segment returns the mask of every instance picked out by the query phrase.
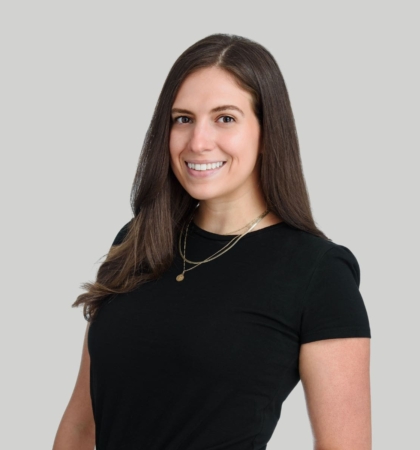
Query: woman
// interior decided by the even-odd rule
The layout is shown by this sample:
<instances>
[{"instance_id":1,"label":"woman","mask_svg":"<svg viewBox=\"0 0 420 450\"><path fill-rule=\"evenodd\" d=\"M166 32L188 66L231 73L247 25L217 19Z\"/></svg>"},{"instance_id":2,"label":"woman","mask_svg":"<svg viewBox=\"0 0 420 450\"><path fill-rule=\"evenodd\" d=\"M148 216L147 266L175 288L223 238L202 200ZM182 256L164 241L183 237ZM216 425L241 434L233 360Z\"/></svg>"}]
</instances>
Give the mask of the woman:
<instances>
[{"instance_id":1,"label":"woman","mask_svg":"<svg viewBox=\"0 0 420 450\"><path fill-rule=\"evenodd\" d=\"M54 449L91 449L96 441L96 450L145 449L265 449L280 416L282 403L302 379L316 449L371 449L369 362L370 329L367 313L359 290L360 272L356 258L348 248L330 241L314 224L304 180L292 110L282 75L272 55L259 44L238 36L216 34L201 40L185 51L174 64L163 87L144 143L132 189L133 218L118 233L105 260L99 269L96 282L83 284L87 291L72 306L83 305L87 326L79 378L57 433Z\"/></svg>"}]
</instances>

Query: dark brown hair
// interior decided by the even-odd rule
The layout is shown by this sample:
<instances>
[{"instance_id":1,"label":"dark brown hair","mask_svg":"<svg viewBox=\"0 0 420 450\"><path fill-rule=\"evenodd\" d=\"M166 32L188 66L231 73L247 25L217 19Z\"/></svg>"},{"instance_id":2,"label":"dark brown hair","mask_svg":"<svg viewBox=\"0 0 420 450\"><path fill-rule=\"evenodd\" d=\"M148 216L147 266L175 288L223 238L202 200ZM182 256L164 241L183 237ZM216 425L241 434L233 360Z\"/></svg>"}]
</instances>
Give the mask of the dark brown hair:
<instances>
[{"instance_id":1,"label":"dark brown hair","mask_svg":"<svg viewBox=\"0 0 420 450\"><path fill-rule=\"evenodd\" d=\"M309 199L302 168L297 134L289 97L282 74L273 56L260 44L236 35L213 34L197 42L181 54L172 67L165 81L144 141L131 191L131 205L134 216L129 224L123 243L112 246L98 270L96 282L81 284L88 291L78 296L72 306L84 305L83 314L87 321L93 320L101 304L113 295L130 291L140 284L160 277L170 266L174 258L177 236L186 218L191 214L197 203L182 187L170 169L169 139L171 124L171 109L182 82L192 73L203 68L216 66L232 74L241 87L251 94L255 113L261 125L261 188L269 209L286 223L301 230L329 240L316 226L312 216Z\"/></svg>"}]
</instances>

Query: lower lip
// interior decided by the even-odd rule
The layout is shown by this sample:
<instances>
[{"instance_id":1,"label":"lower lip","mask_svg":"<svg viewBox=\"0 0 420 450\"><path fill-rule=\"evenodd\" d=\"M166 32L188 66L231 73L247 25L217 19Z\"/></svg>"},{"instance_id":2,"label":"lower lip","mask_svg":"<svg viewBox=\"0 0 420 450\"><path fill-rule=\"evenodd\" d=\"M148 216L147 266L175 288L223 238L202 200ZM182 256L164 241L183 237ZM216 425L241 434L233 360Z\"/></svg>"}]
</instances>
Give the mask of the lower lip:
<instances>
[{"instance_id":1,"label":"lower lip","mask_svg":"<svg viewBox=\"0 0 420 450\"><path fill-rule=\"evenodd\" d=\"M213 175L217 173L223 168L226 163L223 163L223 165L219 167L214 169L210 169L202 171L198 171L190 168L188 167L187 163L185 163L187 170L188 174L196 178L205 178Z\"/></svg>"}]
</instances>

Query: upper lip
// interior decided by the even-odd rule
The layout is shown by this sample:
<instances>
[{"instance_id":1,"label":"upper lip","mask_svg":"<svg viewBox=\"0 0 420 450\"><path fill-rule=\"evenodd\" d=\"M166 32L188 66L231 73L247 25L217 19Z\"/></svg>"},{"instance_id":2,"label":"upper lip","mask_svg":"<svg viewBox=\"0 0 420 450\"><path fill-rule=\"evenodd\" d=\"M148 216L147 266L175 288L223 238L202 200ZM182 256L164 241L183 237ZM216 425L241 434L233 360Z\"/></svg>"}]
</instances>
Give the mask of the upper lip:
<instances>
[{"instance_id":1,"label":"upper lip","mask_svg":"<svg viewBox=\"0 0 420 450\"><path fill-rule=\"evenodd\" d=\"M186 163L199 164L208 164L220 162L224 162L226 161L221 159L219 160L211 160L213 161L207 160L200 160L202 161L194 160L185 160Z\"/></svg>"}]
</instances>

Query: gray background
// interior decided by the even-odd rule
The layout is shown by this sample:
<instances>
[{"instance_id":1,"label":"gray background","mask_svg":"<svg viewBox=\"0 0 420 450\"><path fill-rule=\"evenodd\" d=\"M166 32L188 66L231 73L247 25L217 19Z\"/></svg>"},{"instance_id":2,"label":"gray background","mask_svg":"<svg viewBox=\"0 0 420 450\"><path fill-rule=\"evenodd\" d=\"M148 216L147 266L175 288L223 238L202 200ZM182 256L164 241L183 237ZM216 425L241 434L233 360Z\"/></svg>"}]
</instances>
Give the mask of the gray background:
<instances>
[{"instance_id":1,"label":"gray background","mask_svg":"<svg viewBox=\"0 0 420 450\"><path fill-rule=\"evenodd\" d=\"M0 7L0 104L2 280L3 290L0 324L2 365L0 390L2 427L0 447L9 449L49 449L77 378L86 323L80 309L70 309L83 281L92 280L115 235L130 217L129 192L143 138L164 79L177 56L196 40L215 32L238 34L258 41L273 53L286 80L297 124L305 173L315 219L319 227L336 242L352 249L361 266L361 290L369 315L372 332L372 364L371 369L374 449L419 448L419 378L418 338L419 288L418 190L419 116L418 13L416 2L357 1L255 2L152 2L69 1L3 2ZM301 383L285 401L280 420L268 449L312 449L312 439Z\"/></svg>"}]
</instances>

